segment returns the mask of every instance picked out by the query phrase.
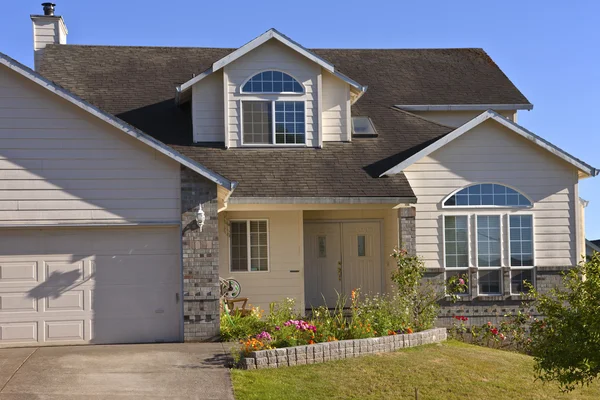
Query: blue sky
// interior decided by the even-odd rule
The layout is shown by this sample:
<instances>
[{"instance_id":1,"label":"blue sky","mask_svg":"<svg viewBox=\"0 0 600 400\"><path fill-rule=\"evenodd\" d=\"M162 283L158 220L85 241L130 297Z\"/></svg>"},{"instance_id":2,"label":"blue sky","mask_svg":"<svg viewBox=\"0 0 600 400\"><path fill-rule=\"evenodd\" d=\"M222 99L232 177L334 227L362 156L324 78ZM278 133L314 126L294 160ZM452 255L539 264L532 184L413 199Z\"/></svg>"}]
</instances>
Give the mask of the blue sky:
<instances>
[{"instance_id":1,"label":"blue sky","mask_svg":"<svg viewBox=\"0 0 600 400\"><path fill-rule=\"evenodd\" d=\"M600 125L594 121L599 106L600 80L600 30L597 19L600 14L600 2L591 0L570 2L551 0L506 1L493 3L477 1L342 1L304 0L300 2L270 1L211 1L174 0L169 2L148 0L57 0L57 14L64 16L69 31L68 43L85 44L238 47L271 27L275 27L306 47L401 48L483 47L515 84L535 106L533 112L521 111L519 117L520 124L595 167L600 168ZM41 12L40 0L3 1L3 21L0 25L0 50L27 65L33 65L32 30L29 14ZM586 213L587 238L600 239L600 177L581 181L580 196L591 201Z\"/></svg>"}]
</instances>

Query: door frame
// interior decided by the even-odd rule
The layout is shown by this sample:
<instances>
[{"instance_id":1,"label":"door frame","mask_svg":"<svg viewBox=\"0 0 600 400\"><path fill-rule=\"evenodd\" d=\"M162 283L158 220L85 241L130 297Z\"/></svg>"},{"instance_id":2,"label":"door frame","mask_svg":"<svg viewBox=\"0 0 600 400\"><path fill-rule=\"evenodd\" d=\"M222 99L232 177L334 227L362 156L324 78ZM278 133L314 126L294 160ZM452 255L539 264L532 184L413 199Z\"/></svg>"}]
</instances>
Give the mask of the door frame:
<instances>
[{"instance_id":1,"label":"door frame","mask_svg":"<svg viewBox=\"0 0 600 400\"><path fill-rule=\"evenodd\" d=\"M381 277L380 282L382 294L385 290L385 268L384 245L384 231L383 227L384 219L377 219L371 218L369 219L334 219L316 220L312 219L303 221L303 224L314 224L337 223L341 224L346 223L358 223L365 222L376 223L379 225L380 239L380 273ZM344 263L343 254L343 245L341 249L342 272L343 274L343 267ZM343 244L343 232L340 228L340 239ZM305 266L306 260L304 260L304 272L305 270ZM342 281L342 291L346 290L344 289Z\"/></svg>"}]
</instances>

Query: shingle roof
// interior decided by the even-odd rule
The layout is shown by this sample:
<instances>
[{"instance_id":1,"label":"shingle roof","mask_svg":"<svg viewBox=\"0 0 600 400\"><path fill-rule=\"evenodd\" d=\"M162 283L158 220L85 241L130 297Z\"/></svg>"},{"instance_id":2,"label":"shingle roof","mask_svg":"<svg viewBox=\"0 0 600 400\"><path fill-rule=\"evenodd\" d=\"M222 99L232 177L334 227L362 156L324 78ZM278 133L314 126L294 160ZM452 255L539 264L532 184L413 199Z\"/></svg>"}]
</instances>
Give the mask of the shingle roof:
<instances>
[{"instance_id":1,"label":"shingle roof","mask_svg":"<svg viewBox=\"0 0 600 400\"><path fill-rule=\"evenodd\" d=\"M45 76L106 111L115 115L231 180L240 182L233 196L269 196L394 197L415 196L403 174L382 178L378 175L423 148L436 139L450 132L452 128L429 121L410 113L391 108L398 104L525 104L529 102L481 49L369 50L316 49L315 53L334 64L337 70L370 89L353 107L352 114L370 116L380 134L377 138L355 139L350 143L325 143L324 149L224 149L222 144L199 146L192 143L192 122L189 105L176 106L174 100L176 86L183 83L235 49L51 45L45 48L39 71Z\"/></svg>"}]
</instances>

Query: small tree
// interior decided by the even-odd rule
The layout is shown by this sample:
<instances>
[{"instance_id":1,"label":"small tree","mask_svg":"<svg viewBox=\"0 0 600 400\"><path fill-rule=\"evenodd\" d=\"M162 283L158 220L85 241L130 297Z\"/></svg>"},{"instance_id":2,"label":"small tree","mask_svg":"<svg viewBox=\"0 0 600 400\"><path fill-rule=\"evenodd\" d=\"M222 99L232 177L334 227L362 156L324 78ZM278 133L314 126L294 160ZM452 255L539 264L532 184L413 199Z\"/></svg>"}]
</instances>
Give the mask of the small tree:
<instances>
[{"instance_id":1,"label":"small tree","mask_svg":"<svg viewBox=\"0 0 600 400\"><path fill-rule=\"evenodd\" d=\"M423 279L426 272L426 268L421 257L409 254L405 249L395 249L392 255L396 261L398 267L392 272L391 279L395 284L398 295L402 300L409 312L413 325L420 329L427 329L432 327L439 313L439 300L449 297L452 302L457 301L457 295L468 291L468 275L451 277L447 282L434 282L430 280Z\"/></svg>"},{"instance_id":2,"label":"small tree","mask_svg":"<svg viewBox=\"0 0 600 400\"><path fill-rule=\"evenodd\" d=\"M590 260L565 273L563 277L564 287L554 289L546 294L541 294L531 288L532 296L535 301L534 305L544 318L533 323L531 329L531 352L535 360L535 371L538 378L543 381L556 381L563 391L571 391L578 385L588 385L600 375L600 253L595 253Z\"/></svg>"}]
</instances>

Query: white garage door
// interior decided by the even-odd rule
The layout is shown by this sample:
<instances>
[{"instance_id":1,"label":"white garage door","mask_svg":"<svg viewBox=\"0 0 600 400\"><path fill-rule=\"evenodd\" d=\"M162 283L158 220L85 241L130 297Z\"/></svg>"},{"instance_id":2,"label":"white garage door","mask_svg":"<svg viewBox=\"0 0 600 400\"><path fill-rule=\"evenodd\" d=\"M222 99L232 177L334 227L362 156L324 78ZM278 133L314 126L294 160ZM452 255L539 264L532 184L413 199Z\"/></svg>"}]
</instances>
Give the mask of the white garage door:
<instances>
[{"instance_id":1,"label":"white garage door","mask_svg":"<svg viewBox=\"0 0 600 400\"><path fill-rule=\"evenodd\" d=\"M89 343L130 343L181 340L181 301L180 236L178 228L165 228L84 228L12 229L0 230L0 345L17 345Z\"/></svg>"}]
</instances>

